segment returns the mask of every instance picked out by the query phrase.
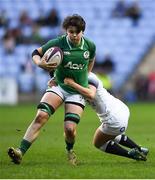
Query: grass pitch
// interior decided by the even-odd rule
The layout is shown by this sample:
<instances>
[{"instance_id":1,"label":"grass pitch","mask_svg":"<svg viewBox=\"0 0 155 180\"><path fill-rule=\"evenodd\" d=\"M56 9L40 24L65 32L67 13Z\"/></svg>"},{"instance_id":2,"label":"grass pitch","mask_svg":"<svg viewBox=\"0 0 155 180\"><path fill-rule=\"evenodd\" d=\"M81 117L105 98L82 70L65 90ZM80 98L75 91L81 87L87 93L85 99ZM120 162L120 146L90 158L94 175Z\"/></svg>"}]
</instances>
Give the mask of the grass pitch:
<instances>
[{"instance_id":1,"label":"grass pitch","mask_svg":"<svg viewBox=\"0 0 155 180\"><path fill-rule=\"evenodd\" d=\"M103 153L93 147L92 142L92 138L96 128L100 124L93 110L89 107L86 108L78 128L75 149L79 160L79 164L76 168L69 165L66 159L65 146L63 135L63 116L64 112L62 107L52 116L47 124L43 128L39 137L24 157L21 165L15 165L11 163L6 153L8 146L18 146L22 137L27 127L30 123L35 115L36 110L36 106L31 104L23 105L12 107L4 106L0 106L0 178L7 179L50 179L93 179L128 179L132 178L137 179L155 179L155 146L154 142L155 136L155 115L154 104L133 104L129 105L131 113L127 134L138 143L149 148L150 152L148 156L148 160L145 162L139 162L129 159Z\"/></svg>"}]
</instances>

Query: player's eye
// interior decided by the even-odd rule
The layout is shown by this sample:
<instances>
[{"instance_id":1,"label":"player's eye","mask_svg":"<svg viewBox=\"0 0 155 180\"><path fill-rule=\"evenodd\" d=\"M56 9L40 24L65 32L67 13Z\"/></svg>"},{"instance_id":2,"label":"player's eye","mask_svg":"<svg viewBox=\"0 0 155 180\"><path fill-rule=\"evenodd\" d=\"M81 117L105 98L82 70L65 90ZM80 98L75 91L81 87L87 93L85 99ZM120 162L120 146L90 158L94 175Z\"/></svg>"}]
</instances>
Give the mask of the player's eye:
<instances>
[{"instance_id":1,"label":"player's eye","mask_svg":"<svg viewBox=\"0 0 155 180\"><path fill-rule=\"evenodd\" d=\"M75 30L69 30L68 32L72 34L74 34L78 35L81 31Z\"/></svg>"},{"instance_id":2,"label":"player's eye","mask_svg":"<svg viewBox=\"0 0 155 180\"><path fill-rule=\"evenodd\" d=\"M75 31L70 30L69 33L73 34L76 33L77 35L77 32Z\"/></svg>"}]
</instances>

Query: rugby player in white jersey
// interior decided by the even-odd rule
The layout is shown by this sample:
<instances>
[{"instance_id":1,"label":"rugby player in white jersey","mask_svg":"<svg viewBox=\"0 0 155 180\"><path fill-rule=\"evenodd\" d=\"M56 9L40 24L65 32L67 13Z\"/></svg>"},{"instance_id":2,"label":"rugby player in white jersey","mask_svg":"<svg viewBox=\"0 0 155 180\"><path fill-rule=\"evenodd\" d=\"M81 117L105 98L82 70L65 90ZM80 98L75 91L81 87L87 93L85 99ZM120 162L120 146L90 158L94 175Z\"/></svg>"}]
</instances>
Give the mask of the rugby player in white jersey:
<instances>
[{"instance_id":1,"label":"rugby player in white jersey","mask_svg":"<svg viewBox=\"0 0 155 180\"><path fill-rule=\"evenodd\" d=\"M125 134L127 127L130 113L128 108L124 103L107 92L108 91L104 88L102 83L94 73L89 73L89 88L82 87L81 85L77 84L74 80L70 78L65 78L64 83L74 88L79 91L79 93L83 95L88 100L90 104L95 110L101 122L101 124L97 129L94 135L93 143L95 147L107 153L116 154L114 155L122 156L133 159L146 161L147 159L146 157L148 153L149 152L147 148L142 147L138 145L132 140L127 136ZM130 151L119 145L122 145L126 147L131 148L131 150Z\"/></svg>"}]
</instances>

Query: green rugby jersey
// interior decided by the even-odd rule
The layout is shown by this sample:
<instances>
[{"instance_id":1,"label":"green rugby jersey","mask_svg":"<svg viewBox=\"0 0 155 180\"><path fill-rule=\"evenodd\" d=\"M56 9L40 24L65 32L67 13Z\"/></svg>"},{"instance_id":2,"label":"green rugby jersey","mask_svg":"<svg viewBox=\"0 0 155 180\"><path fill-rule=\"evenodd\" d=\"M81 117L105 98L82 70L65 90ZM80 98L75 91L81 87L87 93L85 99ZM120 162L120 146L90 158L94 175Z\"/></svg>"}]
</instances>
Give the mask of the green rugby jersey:
<instances>
[{"instance_id":1,"label":"green rugby jersey","mask_svg":"<svg viewBox=\"0 0 155 180\"><path fill-rule=\"evenodd\" d=\"M70 93L77 93L79 92L69 86L64 84L64 79L67 77L74 79L74 81L81 85L81 86L86 87L88 86L88 66L90 61L94 58L96 49L95 44L89 40L83 37L82 38L81 43L77 46L75 46L69 41L67 36L65 35L64 35L49 41L44 45L42 47L43 55L46 51L46 50L54 46L60 47L63 52L63 58L62 62L55 71L55 78L57 83L66 91Z\"/></svg>"}]
</instances>

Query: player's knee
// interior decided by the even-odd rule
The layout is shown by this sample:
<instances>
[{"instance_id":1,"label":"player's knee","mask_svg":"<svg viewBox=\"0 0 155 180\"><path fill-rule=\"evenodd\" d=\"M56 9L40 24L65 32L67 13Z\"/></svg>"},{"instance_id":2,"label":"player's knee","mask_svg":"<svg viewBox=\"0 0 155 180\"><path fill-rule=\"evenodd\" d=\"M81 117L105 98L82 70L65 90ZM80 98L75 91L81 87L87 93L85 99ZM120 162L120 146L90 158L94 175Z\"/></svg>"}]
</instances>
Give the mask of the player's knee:
<instances>
[{"instance_id":1,"label":"player's knee","mask_svg":"<svg viewBox=\"0 0 155 180\"><path fill-rule=\"evenodd\" d=\"M93 140L93 144L96 148L101 149L102 145L103 147L105 143L106 144L112 137L103 133L104 132L100 131L99 127L95 133Z\"/></svg>"},{"instance_id":2,"label":"player's knee","mask_svg":"<svg viewBox=\"0 0 155 180\"><path fill-rule=\"evenodd\" d=\"M75 127L71 126L72 125L67 125L64 127L65 135L68 137L75 137Z\"/></svg>"},{"instance_id":3,"label":"player's knee","mask_svg":"<svg viewBox=\"0 0 155 180\"><path fill-rule=\"evenodd\" d=\"M65 131L65 135L67 139L70 138L74 138L75 136L74 135L74 131L70 128L66 128Z\"/></svg>"},{"instance_id":4,"label":"player's knee","mask_svg":"<svg viewBox=\"0 0 155 180\"><path fill-rule=\"evenodd\" d=\"M45 123L46 123L47 119L48 121L49 115L47 113L40 111L36 116L35 120L33 121L36 123L41 125Z\"/></svg>"},{"instance_id":5,"label":"player's knee","mask_svg":"<svg viewBox=\"0 0 155 180\"><path fill-rule=\"evenodd\" d=\"M65 123L64 127L65 135L68 137L75 137L76 131L76 124L78 124L80 120L80 116L77 114L71 113L67 113L66 112L64 121Z\"/></svg>"},{"instance_id":6,"label":"player's knee","mask_svg":"<svg viewBox=\"0 0 155 180\"><path fill-rule=\"evenodd\" d=\"M106 151L107 144L108 142L103 143L102 145L96 141L93 141L93 145L98 149L102 151Z\"/></svg>"},{"instance_id":7,"label":"player's knee","mask_svg":"<svg viewBox=\"0 0 155 180\"><path fill-rule=\"evenodd\" d=\"M95 140L97 139L93 139L93 142L92 142L95 147L99 149L101 145Z\"/></svg>"}]
</instances>

